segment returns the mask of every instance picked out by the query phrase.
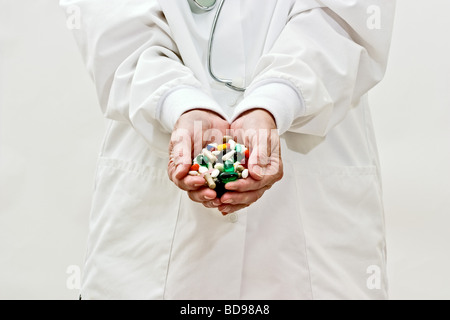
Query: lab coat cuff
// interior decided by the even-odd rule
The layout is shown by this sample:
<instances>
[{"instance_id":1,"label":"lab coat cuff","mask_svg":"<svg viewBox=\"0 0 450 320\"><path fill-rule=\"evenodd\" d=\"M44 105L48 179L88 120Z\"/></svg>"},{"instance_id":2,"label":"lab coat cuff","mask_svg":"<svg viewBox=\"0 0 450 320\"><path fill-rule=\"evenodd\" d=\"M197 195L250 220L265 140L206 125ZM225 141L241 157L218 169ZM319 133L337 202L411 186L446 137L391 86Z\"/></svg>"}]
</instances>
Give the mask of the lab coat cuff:
<instances>
[{"instance_id":1,"label":"lab coat cuff","mask_svg":"<svg viewBox=\"0 0 450 320\"><path fill-rule=\"evenodd\" d=\"M185 86L179 86L169 91L166 95L161 98L161 101L157 109L157 114L159 114L158 119L164 128L170 132L172 132L176 123L183 113L197 109L203 109L215 112L227 120L227 116L220 107L215 100L206 93L197 87Z\"/></svg>"},{"instance_id":2,"label":"lab coat cuff","mask_svg":"<svg viewBox=\"0 0 450 320\"><path fill-rule=\"evenodd\" d=\"M263 109L271 113L275 120L280 135L289 130L295 118L302 116L304 114L305 110L303 99L300 92L291 84L278 79L276 79L276 82L271 82L265 81L259 85L250 87L247 91L245 97L242 101L236 108L231 122L238 118L243 113L252 109Z\"/></svg>"}]
</instances>

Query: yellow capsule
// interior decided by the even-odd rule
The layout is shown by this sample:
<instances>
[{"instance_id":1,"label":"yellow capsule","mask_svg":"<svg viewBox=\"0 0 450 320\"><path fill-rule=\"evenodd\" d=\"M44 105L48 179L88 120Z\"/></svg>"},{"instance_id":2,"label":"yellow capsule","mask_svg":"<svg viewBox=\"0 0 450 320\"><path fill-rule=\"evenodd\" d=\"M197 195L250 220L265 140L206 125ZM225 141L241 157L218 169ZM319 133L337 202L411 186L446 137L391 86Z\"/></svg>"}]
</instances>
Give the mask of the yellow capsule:
<instances>
[{"instance_id":1,"label":"yellow capsule","mask_svg":"<svg viewBox=\"0 0 450 320\"><path fill-rule=\"evenodd\" d=\"M225 144L221 144L223 145L218 145L217 149L218 151L222 151L227 149L227 145Z\"/></svg>"}]
</instances>

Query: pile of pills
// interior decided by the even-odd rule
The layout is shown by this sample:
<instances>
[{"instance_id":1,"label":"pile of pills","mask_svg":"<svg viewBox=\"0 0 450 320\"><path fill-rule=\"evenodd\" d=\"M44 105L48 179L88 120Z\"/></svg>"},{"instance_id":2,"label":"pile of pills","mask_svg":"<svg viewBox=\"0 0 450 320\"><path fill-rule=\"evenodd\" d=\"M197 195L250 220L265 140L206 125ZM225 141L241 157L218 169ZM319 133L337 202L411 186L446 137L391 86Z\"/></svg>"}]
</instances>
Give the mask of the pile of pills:
<instances>
[{"instance_id":1,"label":"pile of pills","mask_svg":"<svg viewBox=\"0 0 450 320\"><path fill-rule=\"evenodd\" d=\"M214 189L219 197L225 192L225 184L229 182L235 181L241 178L245 179L249 176L249 172L247 166L249 155L249 150L244 145L238 144L231 136L225 136L221 145L215 143L207 145L202 151L201 153L194 158L189 174L193 176L203 176L209 188Z\"/></svg>"}]
</instances>

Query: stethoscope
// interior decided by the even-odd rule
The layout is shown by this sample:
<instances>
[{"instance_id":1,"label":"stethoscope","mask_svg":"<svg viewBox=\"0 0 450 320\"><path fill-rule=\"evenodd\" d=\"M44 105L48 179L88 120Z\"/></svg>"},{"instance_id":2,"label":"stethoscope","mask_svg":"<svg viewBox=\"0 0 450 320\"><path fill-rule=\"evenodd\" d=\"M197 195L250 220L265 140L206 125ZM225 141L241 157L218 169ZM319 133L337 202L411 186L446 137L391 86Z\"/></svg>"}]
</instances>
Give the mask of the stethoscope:
<instances>
[{"instance_id":1,"label":"stethoscope","mask_svg":"<svg viewBox=\"0 0 450 320\"><path fill-rule=\"evenodd\" d=\"M224 84L228 87L234 90L242 92L246 90L246 88L239 84L238 84L236 80L233 80L221 78L215 75L212 69L212 49L216 27L222 8L224 4L225 0L220 0L213 22L208 43L207 60L207 66L210 76L216 81L220 83ZM195 13L202 13L207 12L213 9L216 4L216 0L188 0L192 11Z\"/></svg>"}]
</instances>

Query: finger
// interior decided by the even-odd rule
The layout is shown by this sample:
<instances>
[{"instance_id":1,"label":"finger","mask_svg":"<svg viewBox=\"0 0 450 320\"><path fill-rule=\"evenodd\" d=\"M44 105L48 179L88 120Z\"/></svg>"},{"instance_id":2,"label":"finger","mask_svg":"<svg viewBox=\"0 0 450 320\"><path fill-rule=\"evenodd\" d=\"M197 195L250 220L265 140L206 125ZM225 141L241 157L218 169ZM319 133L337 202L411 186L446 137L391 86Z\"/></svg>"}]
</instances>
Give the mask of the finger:
<instances>
[{"instance_id":1,"label":"finger","mask_svg":"<svg viewBox=\"0 0 450 320\"><path fill-rule=\"evenodd\" d=\"M196 190L201 187L204 186L205 182L204 178L197 176L189 176L188 174L189 170L188 166L183 167L183 165L176 166L174 162L171 160L168 165L168 175L170 179L176 186L185 191Z\"/></svg>"},{"instance_id":2,"label":"finger","mask_svg":"<svg viewBox=\"0 0 450 320\"><path fill-rule=\"evenodd\" d=\"M182 172L187 174L186 170L188 171L192 161L193 142L187 130L177 129L172 133L169 151L170 160L175 164L177 172L175 173L180 180ZM181 168L178 166L182 166Z\"/></svg>"},{"instance_id":3,"label":"finger","mask_svg":"<svg viewBox=\"0 0 450 320\"><path fill-rule=\"evenodd\" d=\"M251 177L246 178L248 179L239 179L235 181L227 183L225 186L225 189L230 191L243 192L255 191L264 187L267 185L267 181L263 179L261 180L256 180Z\"/></svg>"},{"instance_id":4,"label":"finger","mask_svg":"<svg viewBox=\"0 0 450 320\"><path fill-rule=\"evenodd\" d=\"M203 205L207 208L217 208L222 205L222 204L219 199L216 199L212 201L203 202Z\"/></svg>"},{"instance_id":5,"label":"finger","mask_svg":"<svg viewBox=\"0 0 450 320\"><path fill-rule=\"evenodd\" d=\"M188 192L189 197L192 201L201 203L206 202L210 202L216 199L217 195L215 191L209 188L205 187L204 187L197 190L193 190Z\"/></svg>"},{"instance_id":6,"label":"finger","mask_svg":"<svg viewBox=\"0 0 450 320\"><path fill-rule=\"evenodd\" d=\"M174 179L182 180L184 178L188 175L191 165L192 164L178 164L177 166L176 164L175 170L173 174Z\"/></svg>"},{"instance_id":7,"label":"finger","mask_svg":"<svg viewBox=\"0 0 450 320\"><path fill-rule=\"evenodd\" d=\"M237 205L249 205L259 200L263 195L266 191L270 189L270 185L262 188L255 191L243 192L230 192L226 193L222 196L220 200L223 204L228 205L226 204Z\"/></svg>"},{"instance_id":8,"label":"finger","mask_svg":"<svg viewBox=\"0 0 450 320\"><path fill-rule=\"evenodd\" d=\"M254 180L260 181L263 179L263 175L260 163L259 162L259 158L258 154L260 149L256 146L251 150L249 159L248 160L248 167L250 175Z\"/></svg>"},{"instance_id":9,"label":"finger","mask_svg":"<svg viewBox=\"0 0 450 320\"><path fill-rule=\"evenodd\" d=\"M248 207L250 205L223 205L219 207L218 208L218 209L224 216L238 211L244 209Z\"/></svg>"},{"instance_id":10,"label":"finger","mask_svg":"<svg viewBox=\"0 0 450 320\"><path fill-rule=\"evenodd\" d=\"M197 188L199 183L200 179L194 179L191 177L185 181L184 179L188 177L188 174L191 166L192 158L191 153L192 147L190 139L183 138L179 139L178 138L177 134L173 133L172 138L169 149L169 159L168 170L169 178L179 187L184 190L192 190L192 188Z\"/></svg>"},{"instance_id":11,"label":"finger","mask_svg":"<svg viewBox=\"0 0 450 320\"><path fill-rule=\"evenodd\" d=\"M212 204L211 202L204 202L202 203L205 208L211 209L215 208Z\"/></svg>"},{"instance_id":12,"label":"finger","mask_svg":"<svg viewBox=\"0 0 450 320\"><path fill-rule=\"evenodd\" d=\"M280 142L277 130L264 129L259 132L258 138L253 140L254 147L251 150L248 166L250 174L255 180L261 180L262 176L270 174L276 174L278 166L281 160L281 153Z\"/></svg>"},{"instance_id":13,"label":"finger","mask_svg":"<svg viewBox=\"0 0 450 320\"><path fill-rule=\"evenodd\" d=\"M255 191L263 188L267 186L272 186L273 184L281 179L283 175L282 166L279 164L273 168L268 167L262 168L262 176L261 180L256 180L251 176L245 179L240 179L236 181L227 183L225 186L225 189L231 191L244 192Z\"/></svg>"},{"instance_id":14,"label":"finger","mask_svg":"<svg viewBox=\"0 0 450 320\"><path fill-rule=\"evenodd\" d=\"M269 180L279 181L283 175L283 166L282 162L280 158L275 157L270 160L270 165L262 167L262 166L255 165L253 166L249 166L249 170L251 177L253 172L256 170L257 174L262 176L263 177L262 181L265 177L268 181Z\"/></svg>"},{"instance_id":15,"label":"finger","mask_svg":"<svg viewBox=\"0 0 450 320\"><path fill-rule=\"evenodd\" d=\"M185 191L196 191L205 186L205 181L203 177L199 176L190 176L188 175L182 179L178 179L174 178L172 180L175 184L176 186Z\"/></svg>"}]
</instances>

